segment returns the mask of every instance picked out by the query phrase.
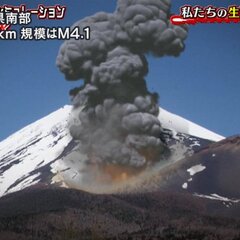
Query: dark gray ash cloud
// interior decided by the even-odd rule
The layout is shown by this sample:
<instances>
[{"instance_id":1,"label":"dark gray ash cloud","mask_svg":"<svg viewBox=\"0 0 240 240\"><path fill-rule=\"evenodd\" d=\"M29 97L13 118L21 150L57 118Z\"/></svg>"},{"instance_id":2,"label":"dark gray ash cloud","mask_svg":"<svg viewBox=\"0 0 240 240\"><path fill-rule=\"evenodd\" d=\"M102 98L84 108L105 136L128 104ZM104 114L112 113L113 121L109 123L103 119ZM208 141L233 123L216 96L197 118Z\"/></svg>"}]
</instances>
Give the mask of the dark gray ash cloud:
<instances>
[{"instance_id":1,"label":"dark gray ash cloud","mask_svg":"<svg viewBox=\"0 0 240 240\"><path fill-rule=\"evenodd\" d=\"M184 41L187 36L187 28L183 26L173 26L170 22L170 0L118 0L116 11L112 14L101 12L74 23L73 27L78 26L82 29L89 25L91 29L91 40L68 40L64 42L60 49L57 59L57 65L68 80L84 79L84 85L75 92L73 100L76 109L84 105L84 110L79 113L80 124L71 125L70 131L74 139L79 141L79 150L88 156L89 160L98 163L110 163L135 167L143 167L154 161L158 161L165 150L165 146L161 139L161 125L158 119L159 110L157 93L149 93L144 78L148 72L148 65L145 55L152 54L157 57L167 55L178 56L184 49Z\"/></svg>"}]
</instances>

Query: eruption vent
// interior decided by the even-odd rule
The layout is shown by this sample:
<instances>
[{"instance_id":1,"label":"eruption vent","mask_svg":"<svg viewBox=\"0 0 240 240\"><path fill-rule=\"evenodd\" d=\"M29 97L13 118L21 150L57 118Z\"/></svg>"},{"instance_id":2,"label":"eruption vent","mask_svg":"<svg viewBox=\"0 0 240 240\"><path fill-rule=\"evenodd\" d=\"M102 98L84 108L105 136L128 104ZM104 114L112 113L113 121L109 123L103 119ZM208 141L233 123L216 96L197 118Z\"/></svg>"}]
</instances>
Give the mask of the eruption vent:
<instances>
[{"instance_id":1,"label":"eruption vent","mask_svg":"<svg viewBox=\"0 0 240 240\"><path fill-rule=\"evenodd\" d=\"M170 0L118 0L116 11L112 14L101 12L74 23L73 27L79 26L80 30L89 25L91 29L91 40L68 40L64 42L60 49L56 64L68 80L84 79L83 86L72 92L75 110L84 107L78 114L79 124L71 124L70 129L72 137L79 142L79 152L87 155L90 164L126 166L130 169L143 169L151 163L159 160L166 148L161 139L161 126L157 117L159 113L158 100L158 95L148 91L144 78L148 72L148 64L144 55L150 53L157 57L167 55L178 56L184 49L184 41L187 35L187 30L185 26L173 26L170 22Z\"/></svg>"}]
</instances>

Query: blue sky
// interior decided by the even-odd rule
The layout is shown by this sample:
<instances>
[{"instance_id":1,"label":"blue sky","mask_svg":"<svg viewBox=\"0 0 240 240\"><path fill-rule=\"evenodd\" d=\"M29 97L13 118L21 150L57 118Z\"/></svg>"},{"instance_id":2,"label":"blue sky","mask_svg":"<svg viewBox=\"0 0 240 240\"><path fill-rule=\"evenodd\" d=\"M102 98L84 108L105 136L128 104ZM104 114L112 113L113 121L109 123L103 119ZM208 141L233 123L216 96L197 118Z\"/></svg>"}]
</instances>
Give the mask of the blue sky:
<instances>
[{"instance_id":1,"label":"blue sky","mask_svg":"<svg viewBox=\"0 0 240 240\"><path fill-rule=\"evenodd\" d=\"M168 110L186 118L222 135L228 136L240 133L240 113L239 109L240 95L240 69L239 65L240 47L240 29L239 24L203 24L190 27L189 34L186 44L186 49L179 58L170 57L158 58L149 57L149 73L146 78L150 90L159 93L161 106ZM68 93L71 88L78 86L82 82L68 82L64 80L64 76L60 73L55 65L55 61L61 41L12 41L0 40L0 81L1 85L0 92L0 140L14 132L66 104L70 104ZM29 0L20 2L26 4L28 8L36 8L38 4L49 5L59 4L68 6L65 19L56 21L50 20L34 20L31 26L69 26L79 19L99 11L112 12L115 8L116 0L80 0L36 1ZM192 0L191 4L220 6L219 1L197 0ZM179 7L186 3L181 0L174 0L172 11L179 14ZM18 0L9 0L0 4L20 5ZM237 1L221 1L221 6L237 4Z\"/></svg>"}]
</instances>

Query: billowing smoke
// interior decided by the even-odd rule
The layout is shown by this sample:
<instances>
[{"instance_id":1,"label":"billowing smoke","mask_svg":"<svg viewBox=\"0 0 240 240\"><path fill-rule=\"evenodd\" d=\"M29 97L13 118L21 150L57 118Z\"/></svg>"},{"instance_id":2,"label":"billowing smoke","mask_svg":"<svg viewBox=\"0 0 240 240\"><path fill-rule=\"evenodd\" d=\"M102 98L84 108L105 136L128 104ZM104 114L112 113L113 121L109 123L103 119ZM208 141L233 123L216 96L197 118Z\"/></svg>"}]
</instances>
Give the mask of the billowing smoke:
<instances>
[{"instance_id":1,"label":"billowing smoke","mask_svg":"<svg viewBox=\"0 0 240 240\"><path fill-rule=\"evenodd\" d=\"M71 136L79 142L79 151L88 156L89 162L99 164L113 164L138 168L143 168L150 163L158 161L166 148L161 138L162 129L158 117L159 111L157 94L149 92L144 78L148 72L148 65L145 55L150 53L157 57L167 55L178 56L184 49L184 41L187 35L187 30L185 26L173 26L170 22L170 0L118 0L116 11L112 14L101 12L77 22L72 27L78 26L82 29L89 25L91 29L91 40L68 40L64 42L60 49L56 64L68 80L84 79L83 87L74 90L73 104L75 108L85 107L78 115L80 124L73 124L70 128Z\"/></svg>"}]
</instances>

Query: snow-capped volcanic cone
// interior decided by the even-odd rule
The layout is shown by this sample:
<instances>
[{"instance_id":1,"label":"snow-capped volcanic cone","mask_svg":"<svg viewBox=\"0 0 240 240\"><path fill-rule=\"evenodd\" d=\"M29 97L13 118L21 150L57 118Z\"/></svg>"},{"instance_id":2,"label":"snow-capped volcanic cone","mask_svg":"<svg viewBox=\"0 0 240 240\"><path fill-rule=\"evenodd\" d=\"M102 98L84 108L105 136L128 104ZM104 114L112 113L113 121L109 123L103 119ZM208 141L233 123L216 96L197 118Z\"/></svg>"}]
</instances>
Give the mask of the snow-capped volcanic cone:
<instances>
[{"instance_id":1,"label":"snow-capped volcanic cone","mask_svg":"<svg viewBox=\"0 0 240 240\"><path fill-rule=\"evenodd\" d=\"M18 191L40 182L50 184L57 182L66 187L65 180L60 178L65 177L73 179L82 174L73 168L66 169L62 164L62 157L69 155L74 147L74 144L68 130L68 121L72 108L71 106L66 106L27 126L9 137L0 143L0 196L4 195L11 192ZM223 137L212 132L181 117L171 113L161 108L159 118L165 131L165 138L172 151L177 159L181 159L186 155L190 155L194 152L206 146L211 142L223 139Z\"/></svg>"}]
</instances>

